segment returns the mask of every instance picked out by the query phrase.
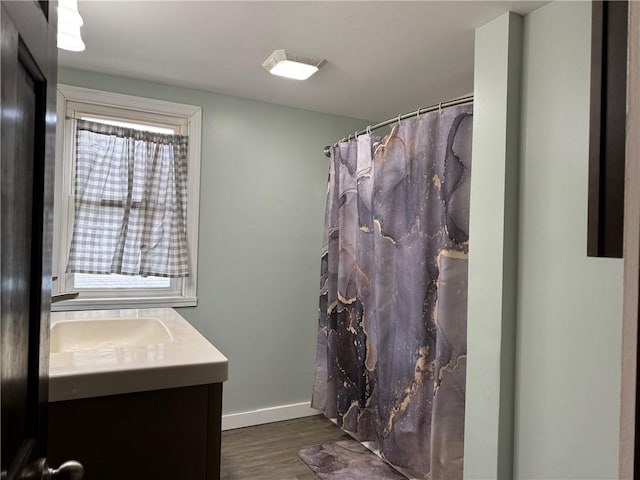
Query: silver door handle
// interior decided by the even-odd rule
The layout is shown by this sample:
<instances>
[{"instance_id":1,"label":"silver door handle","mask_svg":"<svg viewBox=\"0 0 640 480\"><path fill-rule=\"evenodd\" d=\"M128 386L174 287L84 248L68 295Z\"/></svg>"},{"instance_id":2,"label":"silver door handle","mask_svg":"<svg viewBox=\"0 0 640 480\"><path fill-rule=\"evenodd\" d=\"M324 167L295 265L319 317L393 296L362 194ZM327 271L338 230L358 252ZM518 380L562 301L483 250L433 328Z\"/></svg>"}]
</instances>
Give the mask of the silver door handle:
<instances>
[{"instance_id":1,"label":"silver door handle","mask_svg":"<svg viewBox=\"0 0 640 480\"><path fill-rule=\"evenodd\" d=\"M48 468L48 477L43 477L43 480L47 479L56 480L82 480L84 473L84 467L79 462L72 460L65 462L56 469Z\"/></svg>"},{"instance_id":2,"label":"silver door handle","mask_svg":"<svg viewBox=\"0 0 640 480\"><path fill-rule=\"evenodd\" d=\"M49 467L45 458L38 460L24 471L19 478L21 480L82 480L84 473L84 468L79 462L72 460L63 463L59 468L55 469Z\"/></svg>"}]
</instances>

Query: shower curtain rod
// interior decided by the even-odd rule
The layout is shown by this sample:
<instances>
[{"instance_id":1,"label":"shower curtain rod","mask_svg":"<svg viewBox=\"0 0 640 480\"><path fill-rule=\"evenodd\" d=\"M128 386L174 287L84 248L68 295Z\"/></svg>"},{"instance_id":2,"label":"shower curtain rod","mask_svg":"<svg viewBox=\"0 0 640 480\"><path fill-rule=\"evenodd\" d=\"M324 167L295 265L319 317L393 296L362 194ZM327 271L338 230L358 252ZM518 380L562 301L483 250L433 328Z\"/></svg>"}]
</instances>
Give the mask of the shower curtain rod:
<instances>
[{"instance_id":1,"label":"shower curtain rod","mask_svg":"<svg viewBox=\"0 0 640 480\"><path fill-rule=\"evenodd\" d=\"M355 132L340 140L340 142L347 141L354 139L363 134L392 124L399 121L426 113L470 102L474 99L473 95L467 95L469 96L462 97L437 104L429 107L419 108L418 110L391 118L383 122L368 127L364 130ZM330 157L331 145L324 146L323 152L326 157Z\"/></svg>"}]
</instances>

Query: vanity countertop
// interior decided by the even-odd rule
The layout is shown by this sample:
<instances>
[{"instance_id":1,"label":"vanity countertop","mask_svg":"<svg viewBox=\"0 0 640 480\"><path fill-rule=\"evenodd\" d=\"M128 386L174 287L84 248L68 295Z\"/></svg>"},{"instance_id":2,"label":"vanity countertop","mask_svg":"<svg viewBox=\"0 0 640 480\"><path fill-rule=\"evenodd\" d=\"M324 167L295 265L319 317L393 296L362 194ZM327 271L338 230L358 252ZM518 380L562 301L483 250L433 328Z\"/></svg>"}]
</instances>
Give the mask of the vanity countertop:
<instances>
[{"instance_id":1,"label":"vanity countertop","mask_svg":"<svg viewBox=\"0 0 640 480\"><path fill-rule=\"evenodd\" d=\"M224 382L228 377L228 359L180 315L171 308L152 309L141 309L52 312L51 317L51 345L49 377L49 398L50 402L215 383ZM123 330L132 334L122 335Z\"/></svg>"}]
</instances>

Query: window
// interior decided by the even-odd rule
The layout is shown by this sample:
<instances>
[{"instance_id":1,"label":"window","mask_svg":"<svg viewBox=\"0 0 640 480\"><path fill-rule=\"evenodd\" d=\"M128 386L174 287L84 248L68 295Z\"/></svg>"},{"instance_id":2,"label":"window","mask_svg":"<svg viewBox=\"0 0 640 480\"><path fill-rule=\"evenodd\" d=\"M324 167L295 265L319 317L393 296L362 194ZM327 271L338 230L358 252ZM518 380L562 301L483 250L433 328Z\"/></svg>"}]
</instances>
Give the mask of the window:
<instances>
[{"instance_id":1,"label":"window","mask_svg":"<svg viewBox=\"0 0 640 480\"><path fill-rule=\"evenodd\" d=\"M78 297L54 303L52 310L170 306L193 306L197 304L196 292L199 182L201 109L197 107L63 85L58 85L58 118L54 214L53 273L55 280L52 287L52 294L78 292ZM83 120L104 124L162 134L188 136L186 230L189 265L189 276L177 278L112 274L66 273L74 224L75 200L75 171L76 130L78 122Z\"/></svg>"}]
</instances>

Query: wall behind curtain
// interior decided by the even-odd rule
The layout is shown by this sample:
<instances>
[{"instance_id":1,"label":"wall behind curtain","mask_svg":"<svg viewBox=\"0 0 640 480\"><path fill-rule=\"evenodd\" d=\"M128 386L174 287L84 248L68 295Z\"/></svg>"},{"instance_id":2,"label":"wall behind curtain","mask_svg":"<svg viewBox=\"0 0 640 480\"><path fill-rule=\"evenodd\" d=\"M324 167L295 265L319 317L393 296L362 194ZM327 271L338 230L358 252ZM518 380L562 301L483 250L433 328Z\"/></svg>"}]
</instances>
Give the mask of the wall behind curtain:
<instances>
[{"instance_id":1,"label":"wall behind curtain","mask_svg":"<svg viewBox=\"0 0 640 480\"><path fill-rule=\"evenodd\" d=\"M515 478L602 479L617 478L622 286L622 261L618 259L590 258L586 257L587 193L589 115L591 2L554 2L527 15L524 20L520 203L517 369L516 386Z\"/></svg>"},{"instance_id":2,"label":"wall behind curtain","mask_svg":"<svg viewBox=\"0 0 640 480\"><path fill-rule=\"evenodd\" d=\"M225 383L223 412L232 413L310 401L317 323L319 265L328 167L328 160L322 153L323 146L373 122L329 115L195 90L72 69L60 69L60 83L201 106L203 114L198 285L199 307L178 310L230 359L229 381Z\"/></svg>"}]
</instances>

